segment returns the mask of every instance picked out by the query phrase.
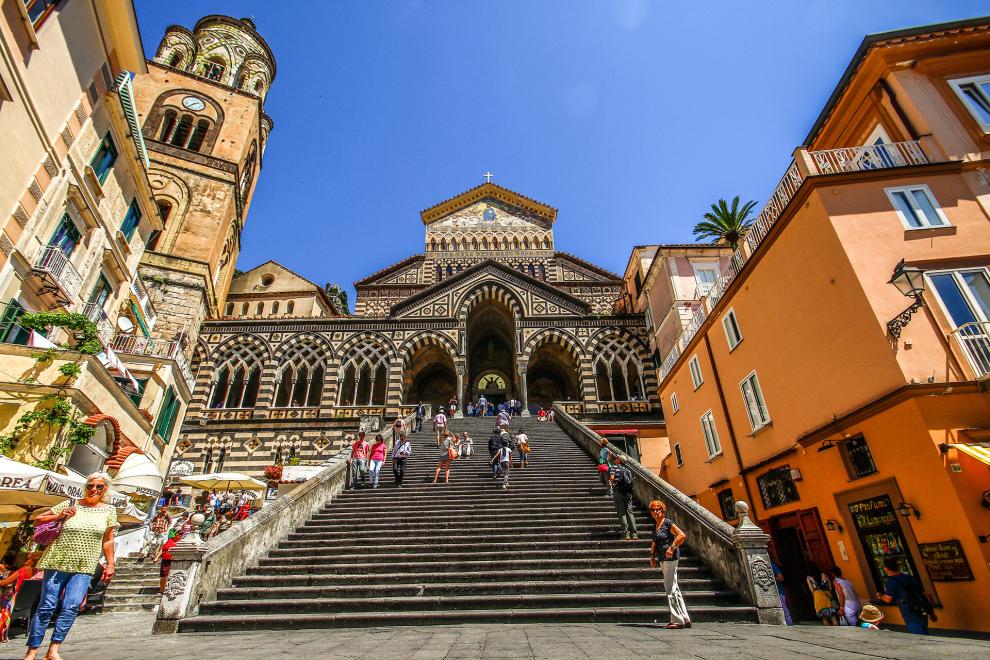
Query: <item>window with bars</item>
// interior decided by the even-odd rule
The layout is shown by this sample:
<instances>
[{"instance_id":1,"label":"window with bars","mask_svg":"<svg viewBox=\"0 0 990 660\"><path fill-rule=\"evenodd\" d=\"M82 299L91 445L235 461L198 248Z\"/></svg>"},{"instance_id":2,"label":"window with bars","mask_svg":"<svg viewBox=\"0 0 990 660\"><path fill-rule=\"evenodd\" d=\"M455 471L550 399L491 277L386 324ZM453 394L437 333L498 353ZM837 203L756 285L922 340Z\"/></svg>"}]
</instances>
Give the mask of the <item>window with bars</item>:
<instances>
[{"instance_id":1,"label":"window with bars","mask_svg":"<svg viewBox=\"0 0 990 660\"><path fill-rule=\"evenodd\" d=\"M878 471L866 440L862 434L840 443L840 450L850 478L854 480L874 474Z\"/></svg>"},{"instance_id":2,"label":"window with bars","mask_svg":"<svg viewBox=\"0 0 990 660\"><path fill-rule=\"evenodd\" d=\"M791 473L789 464L769 471L757 479L757 485L765 508L780 506L792 502L799 501L800 497Z\"/></svg>"}]
</instances>

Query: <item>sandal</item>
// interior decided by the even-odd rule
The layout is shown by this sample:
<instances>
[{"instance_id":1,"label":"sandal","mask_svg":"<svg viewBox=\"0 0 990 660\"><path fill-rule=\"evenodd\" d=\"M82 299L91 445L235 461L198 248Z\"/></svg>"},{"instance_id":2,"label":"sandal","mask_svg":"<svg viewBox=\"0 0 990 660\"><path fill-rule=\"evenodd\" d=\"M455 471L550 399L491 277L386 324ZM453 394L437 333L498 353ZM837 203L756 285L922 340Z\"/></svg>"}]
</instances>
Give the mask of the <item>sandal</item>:
<instances>
[{"instance_id":1,"label":"sandal","mask_svg":"<svg viewBox=\"0 0 990 660\"><path fill-rule=\"evenodd\" d=\"M665 626L666 629L683 629L686 627L685 624L674 623L670 623Z\"/></svg>"}]
</instances>

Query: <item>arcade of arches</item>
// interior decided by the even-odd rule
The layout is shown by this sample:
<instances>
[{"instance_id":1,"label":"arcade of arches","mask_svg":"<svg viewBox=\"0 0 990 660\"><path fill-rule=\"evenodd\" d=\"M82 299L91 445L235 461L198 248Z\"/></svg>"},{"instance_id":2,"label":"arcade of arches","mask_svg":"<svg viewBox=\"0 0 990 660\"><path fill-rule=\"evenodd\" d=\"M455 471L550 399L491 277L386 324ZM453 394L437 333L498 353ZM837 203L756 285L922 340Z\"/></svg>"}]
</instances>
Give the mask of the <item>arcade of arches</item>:
<instances>
[{"instance_id":1,"label":"arcade of arches","mask_svg":"<svg viewBox=\"0 0 990 660\"><path fill-rule=\"evenodd\" d=\"M179 444L179 458L201 463L210 447L226 446L224 469L256 474L277 458L322 459L340 447L359 424L367 428L383 427L421 402L436 406L457 397L463 415L467 401L520 399L528 412L563 401L571 412L659 412L656 371L648 352L647 328L642 315L612 313L625 285L617 275L553 248L555 209L488 182L421 213L426 230L426 251L386 268L356 283L355 315L342 317L292 316L214 319L205 323L192 362L197 383ZM265 297L286 310L290 300L303 300L307 285L318 298L320 287L284 268L277 277L293 280L283 301L277 295L278 279ZM478 236L487 237L489 247L498 240L498 251L489 250ZM538 242L524 240L531 235L547 238ZM238 277L257 277L250 270ZM456 244L457 250L438 249Z\"/></svg>"}]
</instances>

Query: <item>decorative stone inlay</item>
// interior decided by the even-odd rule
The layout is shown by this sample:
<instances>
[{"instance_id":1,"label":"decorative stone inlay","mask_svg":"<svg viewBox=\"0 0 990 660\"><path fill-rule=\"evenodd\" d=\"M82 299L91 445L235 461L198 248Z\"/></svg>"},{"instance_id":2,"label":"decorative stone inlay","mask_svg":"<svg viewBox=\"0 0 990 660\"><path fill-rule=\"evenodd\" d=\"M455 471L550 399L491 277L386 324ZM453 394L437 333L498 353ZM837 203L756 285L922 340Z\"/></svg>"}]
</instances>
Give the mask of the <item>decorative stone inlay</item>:
<instances>
[{"instance_id":1,"label":"decorative stone inlay","mask_svg":"<svg viewBox=\"0 0 990 660\"><path fill-rule=\"evenodd\" d=\"M14 250L14 246L12 242L5 232L0 232L0 250L5 256L9 256Z\"/></svg>"},{"instance_id":2,"label":"decorative stone inlay","mask_svg":"<svg viewBox=\"0 0 990 660\"><path fill-rule=\"evenodd\" d=\"M30 219L26 212L19 203L15 209L15 210L13 215L17 223L22 227L26 226Z\"/></svg>"},{"instance_id":3,"label":"decorative stone inlay","mask_svg":"<svg viewBox=\"0 0 990 660\"><path fill-rule=\"evenodd\" d=\"M58 168L53 160L50 155L45 158L43 162L43 166L47 174L53 179L57 176L58 172Z\"/></svg>"},{"instance_id":4,"label":"decorative stone inlay","mask_svg":"<svg viewBox=\"0 0 990 660\"><path fill-rule=\"evenodd\" d=\"M80 124L80 125L84 124L87 118L87 113L83 103L81 101L75 109L75 113L76 117Z\"/></svg>"},{"instance_id":5,"label":"decorative stone inlay","mask_svg":"<svg viewBox=\"0 0 990 660\"><path fill-rule=\"evenodd\" d=\"M36 201L40 201L43 195L43 192L37 180L32 179L32 181L29 187L29 191L31 195Z\"/></svg>"},{"instance_id":6,"label":"decorative stone inlay","mask_svg":"<svg viewBox=\"0 0 990 660\"><path fill-rule=\"evenodd\" d=\"M174 600L184 593L188 577L186 571L176 571L170 575L163 593L166 600Z\"/></svg>"},{"instance_id":7,"label":"decorative stone inlay","mask_svg":"<svg viewBox=\"0 0 990 660\"><path fill-rule=\"evenodd\" d=\"M65 146L68 148L72 146L74 139L71 129L66 125L62 130L60 134L62 140Z\"/></svg>"},{"instance_id":8,"label":"decorative stone inlay","mask_svg":"<svg viewBox=\"0 0 990 660\"><path fill-rule=\"evenodd\" d=\"M755 556L750 558L750 566L753 576L755 586L761 590L764 594L768 593L772 590L776 591L776 583L771 564L767 559L761 556Z\"/></svg>"}]
</instances>

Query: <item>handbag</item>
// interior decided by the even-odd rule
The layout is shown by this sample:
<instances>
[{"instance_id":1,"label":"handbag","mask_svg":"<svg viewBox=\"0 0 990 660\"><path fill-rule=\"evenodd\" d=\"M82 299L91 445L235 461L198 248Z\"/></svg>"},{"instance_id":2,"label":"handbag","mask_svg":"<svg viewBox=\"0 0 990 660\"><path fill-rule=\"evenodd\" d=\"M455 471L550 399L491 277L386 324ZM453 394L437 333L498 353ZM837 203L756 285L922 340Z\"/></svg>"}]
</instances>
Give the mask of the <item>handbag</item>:
<instances>
[{"instance_id":1,"label":"handbag","mask_svg":"<svg viewBox=\"0 0 990 660\"><path fill-rule=\"evenodd\" d=\"M32 538L35 543L41 546L49 546L56 540L62 531L63 522L61 519L36 526Z\"/></svg>"},{"instance_id":2,"label":"handbag","mask_svg":"<svg viewBox=\"0 0 990 660\"><path fill-rule=\"evenodd\" d=\"M609 467L607 463L602 463L597 466L597 470L600 472L607 472L609 471Z\"/></svg>"},{"instance_id":3,"label":"handbag","mask_svg":"<svg viewBox=\"0 0 990 660\"><path fill-rule=\"evenodd\" d=\"M450 459L451 460L457 459L458 453L455 447L451 446L452 447L449 447L447 451L449 460Z\"/></svg>"},{"instance_id":4,"label":"handbag","mask_svg":"<svg viewBox=\"0 0 990 660\"><path fill-rule=\"evenodd\" d=\"M520 444L520 450L525 454L527 454L531 452L530 446L528 445L529 444L524 442Z\"/></svg>"}]
</instances>

